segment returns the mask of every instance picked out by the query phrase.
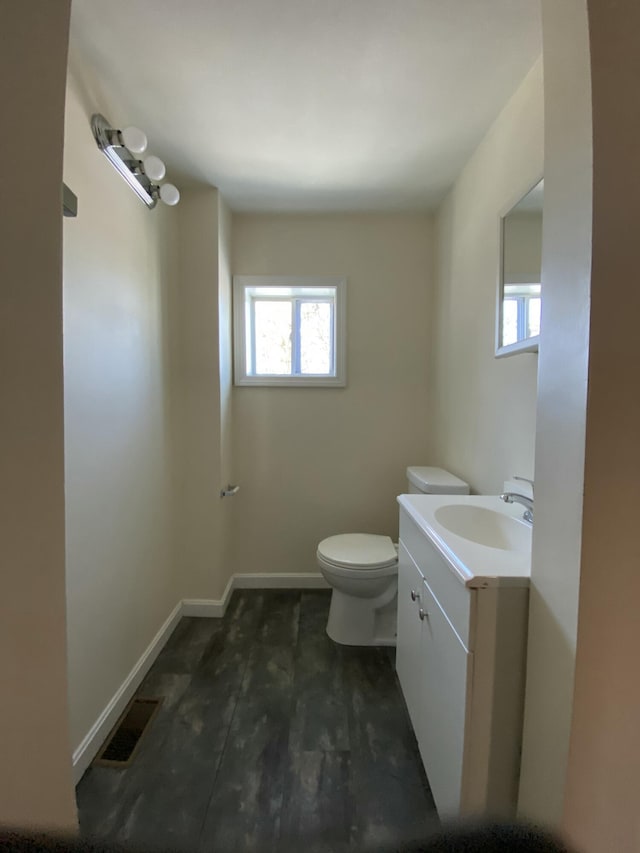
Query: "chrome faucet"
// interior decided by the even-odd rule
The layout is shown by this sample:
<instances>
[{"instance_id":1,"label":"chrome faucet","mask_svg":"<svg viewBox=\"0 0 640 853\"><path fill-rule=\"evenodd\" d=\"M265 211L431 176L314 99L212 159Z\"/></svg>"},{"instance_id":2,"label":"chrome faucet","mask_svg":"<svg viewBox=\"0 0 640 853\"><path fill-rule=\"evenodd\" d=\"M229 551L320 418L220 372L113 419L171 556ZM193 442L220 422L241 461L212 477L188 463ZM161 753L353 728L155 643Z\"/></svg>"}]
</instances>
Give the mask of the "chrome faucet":
<instances>
[{"instance_id":1,"label":"chrome faucet","mask_svg":"<svg viewBox=\"0 0 640 853\"><path fill-rule=\"evenodd\" d=\"M533 524L533 518L534 502L533 497L529 498L530 497L514 492L507 492L500 495L500 499L507 503L518 503L525 507L523 519L529 523ZM533 492L533 481L523 477L515 476L512 479L523 481L530 484Z\"/></svg>"}]
</instances>

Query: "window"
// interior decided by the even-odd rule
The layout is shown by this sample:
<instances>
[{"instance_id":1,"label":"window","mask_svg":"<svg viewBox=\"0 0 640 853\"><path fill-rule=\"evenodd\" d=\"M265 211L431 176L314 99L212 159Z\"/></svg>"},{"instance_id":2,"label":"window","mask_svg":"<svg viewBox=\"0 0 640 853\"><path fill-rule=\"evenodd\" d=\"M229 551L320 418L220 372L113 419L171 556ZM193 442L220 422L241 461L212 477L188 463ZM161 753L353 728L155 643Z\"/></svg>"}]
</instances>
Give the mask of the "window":
<instances>
[{"instance_id":1,"label":"window","mask_svg":"<svg viewBox=\"0 0 640 853\"><path fill-rule=\"evenodd\" d=\"M502 344L504 346L539 335L540 331L541 285L537 284L504 284Z\"/></svg>"},{"instance_id":2,"label":"window","mask_svg":"<svg viewBox=\"0 0 640 853\"><path fill-rule=\"evenodd\" d=\"M324 386L344 386L346 382L345 359L346 280L338 277L234 276L234 327L235 385Z\"/></svg>"}]
</instances>

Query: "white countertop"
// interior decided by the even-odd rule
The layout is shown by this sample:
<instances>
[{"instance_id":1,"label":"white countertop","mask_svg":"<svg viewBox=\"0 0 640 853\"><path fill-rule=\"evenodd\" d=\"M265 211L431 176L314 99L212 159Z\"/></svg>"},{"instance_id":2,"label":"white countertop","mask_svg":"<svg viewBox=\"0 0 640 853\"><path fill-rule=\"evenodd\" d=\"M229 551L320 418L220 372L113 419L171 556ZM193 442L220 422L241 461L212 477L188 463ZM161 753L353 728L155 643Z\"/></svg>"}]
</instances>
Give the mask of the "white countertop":
<instances>
[{"instance_id":1,"label":"white countertop","mask_svg":"<svg viewBox=\"0 0 640 853\"><path fill-rule=\"evenodd\" d=\"M402 494L397 499L402 511L406 512L442 555L453 573L466 586L472 588L483 588L491 586L528 586L531 572L531 551L506 550L482 545L453 533L438 523L433 514L440 507L450 504L464 504L482 507L503 513L518 520L522 520L523 508L520 504L505 504L498 496ZM523 525L530 530L530 525L523 521Z\"/></svg>"}]
</instances>

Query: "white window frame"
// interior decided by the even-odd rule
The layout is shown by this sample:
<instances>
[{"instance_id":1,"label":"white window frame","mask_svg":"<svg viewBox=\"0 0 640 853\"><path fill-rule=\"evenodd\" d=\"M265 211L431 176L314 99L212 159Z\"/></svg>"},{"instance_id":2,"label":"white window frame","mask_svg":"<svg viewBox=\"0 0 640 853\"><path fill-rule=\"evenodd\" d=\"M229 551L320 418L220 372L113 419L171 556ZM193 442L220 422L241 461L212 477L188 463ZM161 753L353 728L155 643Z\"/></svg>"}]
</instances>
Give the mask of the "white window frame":
<instances>
[{"instance_id":1,"label":"white window frame","mask_svg":"<svg viewBox=\"0 0 640 853\"><path fill-rule=\"evenodd\" d=\"M339 276L286 276L238 275L233 277L234 356L234 383L238 386L322 387L344 387L346 383L346 278ZM333 337L334 343L333 361L334 367L334 375L273 375L257 376L249 373L246 357L247 347L247 306L248 302L247 289L258 287L282 287L300 289L335 288ZM288 297L281 297L288 301ZM293 351L292 358L296 358Z\"/></svg>"}]
</instances>

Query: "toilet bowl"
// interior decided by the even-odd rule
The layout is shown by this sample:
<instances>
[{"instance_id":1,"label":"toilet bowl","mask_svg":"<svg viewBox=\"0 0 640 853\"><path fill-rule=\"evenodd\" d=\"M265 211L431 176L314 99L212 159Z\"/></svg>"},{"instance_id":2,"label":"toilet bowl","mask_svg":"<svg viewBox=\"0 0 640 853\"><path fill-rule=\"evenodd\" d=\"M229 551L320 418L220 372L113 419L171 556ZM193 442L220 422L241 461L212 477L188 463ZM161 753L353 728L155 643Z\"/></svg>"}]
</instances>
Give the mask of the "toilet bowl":
<instances>
[{"instance_id":1,"label":"toilet bowl","mask_svg":"<svg viewBox=\"0 0 640 853\"><path fill-rule=\"evenodd\" d=\"M389 536L365 533L336 534L322 540L317 547L317 562L322 574L333 590L326 632L333 641L346 645L377 646L394 646L396 642L397 604L397 547ZM411 466L407 470L409 493L440 494L469 494L468 484L443 469Z\"/></svg>"},{"instance_id":2,"label":"toilet bowl","mask_svg":"<svg viewBox=\"0 0 640 853\"><path fill-rule=\"evenodd\" d=\"M348 645L395 645L397 582L397 550L390 537L378 535L357 533L332 536L320 542L317 551L317 562L324 577L333 588L327 631L330 638L337 642Z\"/></svg>"}]
</instances>

